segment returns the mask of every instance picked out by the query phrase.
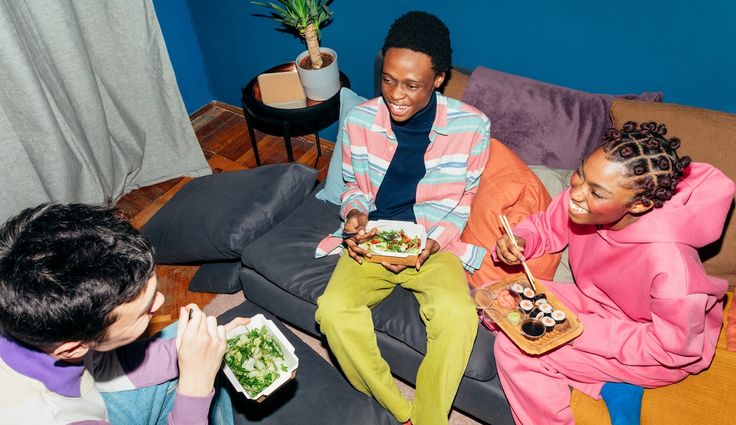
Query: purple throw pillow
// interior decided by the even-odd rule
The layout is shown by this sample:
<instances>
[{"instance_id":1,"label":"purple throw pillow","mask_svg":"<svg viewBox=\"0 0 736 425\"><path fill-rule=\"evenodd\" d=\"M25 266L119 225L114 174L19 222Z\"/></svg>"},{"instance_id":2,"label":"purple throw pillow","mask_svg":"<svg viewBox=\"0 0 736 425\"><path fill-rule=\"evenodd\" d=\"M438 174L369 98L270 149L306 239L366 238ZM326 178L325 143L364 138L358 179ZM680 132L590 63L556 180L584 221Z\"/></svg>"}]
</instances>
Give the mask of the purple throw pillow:
<instances>
[{"instance_id":1,"label":"purple throw pillow","mask_svg":"<svg viewBox=\"0 0 736 425\"><path fill-rule=\"evenodd\" d=\"M479 66L472 73L462 99L466 103L477 108L487 115L491 121L491 136L501 141L517 153L527 164L544 165L554 168L573 169L578 167L584 158L598 146L602 135L612 125L609 114L611 103L615 97L648 101L662 101L662 94L658 92L648 92L637 95L614 96L588 93L509 74Z\"/></svg>"}]
</instances>

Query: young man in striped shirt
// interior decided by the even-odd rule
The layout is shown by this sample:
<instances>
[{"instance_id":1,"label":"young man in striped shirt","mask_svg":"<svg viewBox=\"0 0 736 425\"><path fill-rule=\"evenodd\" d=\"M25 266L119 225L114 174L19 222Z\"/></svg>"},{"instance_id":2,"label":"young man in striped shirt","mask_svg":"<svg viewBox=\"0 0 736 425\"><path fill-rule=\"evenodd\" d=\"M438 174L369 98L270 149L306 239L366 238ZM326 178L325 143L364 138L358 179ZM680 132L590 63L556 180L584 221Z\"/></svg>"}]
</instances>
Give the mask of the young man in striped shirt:
<instances>
[{"instance_id":1,"label":"young man in striped shirt","mask_svg":"<svg viewBox=\"0 0 736 425\"><path fill-rule=\"evenodd\" d=\"M472 271L480 265L485 250L459 241L488 156L490 122L482 113L472 107L445 97L435 90L443 83L452 62L449 30L437 17L423 12L409 12L393 22L383 46L382 96L359 105L348 113L343 130L343 177L347 186L342 195L343 228L320 243L316 255L325 255L344 244L345 249L323 295L318 300L317 320L346 376L357 389L374 397L400 421L417 425L446 424L450 408L467 363L477 331L477 317L462 267ZM388 296L397 285L414 292L427 332L427 352L417 374L414 403L402 397L377 346L370 309ZM374 235L364 229L370 219L404 220L422 224L428 231L427 247L420 253L415 267L363 261L368 252L358 246ZM343 230L353 236L342 239Z\"/></svg>"}]
</instances>

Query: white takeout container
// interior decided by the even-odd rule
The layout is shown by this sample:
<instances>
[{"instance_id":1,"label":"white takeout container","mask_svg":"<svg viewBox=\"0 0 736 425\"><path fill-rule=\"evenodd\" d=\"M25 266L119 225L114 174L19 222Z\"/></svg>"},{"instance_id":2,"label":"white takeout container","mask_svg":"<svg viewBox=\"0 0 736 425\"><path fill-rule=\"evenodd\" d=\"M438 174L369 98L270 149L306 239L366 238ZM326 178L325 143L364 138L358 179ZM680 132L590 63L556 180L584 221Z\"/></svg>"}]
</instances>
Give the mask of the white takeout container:
<instances>
[{"instance_id":1,"label":"white takeout container","mask_svg":"<svg viewBox=\"0 0 736 425\"><path fill-rule=\"evenodd\" d=\"M370 231L376 227L381 231L396 231L403 230L409 237L414 238L418 237L420 241L419 253L423 250L426 244L427 234L423 225L407 221L387 220L378 220L374 221L369 221L366 227L366 231ZM397 264L412 265L416 264L418 254L403 253L379 250L368 244L368 249L373 256L366 259L372 262L387 262Z\"/></svg>"},{"instance_id":2,"label":"white takeout container","mask_svg":"<svg viewBox=\"0 0 736 425\"><path fill-rule=\"evenodd\" d=\"M298 364L298 359L295 353L295 349L274 323L273 321L267 320L263 314L257 314L251 318L250 323L244 326L240 326L230 331L226 336L227 340L247 332L253 329L259 329L265 325L267 333L275 340L282 352L288 369L280 373L279 377L261 392L253 396L246 392L231 369L224 360L223 363L223 372L237 391L244 394L246 398L260 402L288 381L295 377Z\"/></svg>"}]
</instances>

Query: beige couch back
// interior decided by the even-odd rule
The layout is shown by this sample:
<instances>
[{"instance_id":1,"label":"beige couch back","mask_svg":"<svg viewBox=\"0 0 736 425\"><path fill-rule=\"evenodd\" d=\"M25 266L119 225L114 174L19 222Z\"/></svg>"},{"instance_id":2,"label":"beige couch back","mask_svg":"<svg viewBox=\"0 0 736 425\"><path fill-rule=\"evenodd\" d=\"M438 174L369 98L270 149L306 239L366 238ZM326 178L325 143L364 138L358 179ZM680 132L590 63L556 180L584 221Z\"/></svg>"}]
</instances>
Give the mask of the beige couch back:
<instances>
[{"instance_id":1,"label":"beige couch back","mask_svg":"<svg viewBox=\"0 0 736 425\"><path fill-rule=\"evenodd\" d=\"M736 181L736 114L703 109L668 103L660 103L618 99L613 102L610 113L614 128L621 128L626 121L653 121L665 123L668 129L668 136L681 138L682 143L681 154L690 156L694 161L712 164L721 170L732 179ZM721 239L701 250L700 254L708 273L729 280L731 290L736 284L736 220L733 202ZM461 99L469 79L468 75L453 69L444 93L452 98Z\"/></svg>"},{"instance_id":2,"label":"beige couch back","mask_svg":"<svg viewBox=\"0 0 736 425\"><path fill-rule=\"evenodd\" d=\"M709 163L718 168L732 179L736 181L736 115L722 112L666 103L657 103L626 100L615 100L611 108L610 114L615 128L621 128L626 121L642 122L653 121L664 123L667 127L669 137L681 138L682 146L679 152L684 155L689 155L693 161ZM733 204L727 220L724 233L720 240L702 249L700 253L706 269L710 274L728 279L732 290L736 281L736 218L733 213L735 208Z\"/></svg>"}]
</instances>

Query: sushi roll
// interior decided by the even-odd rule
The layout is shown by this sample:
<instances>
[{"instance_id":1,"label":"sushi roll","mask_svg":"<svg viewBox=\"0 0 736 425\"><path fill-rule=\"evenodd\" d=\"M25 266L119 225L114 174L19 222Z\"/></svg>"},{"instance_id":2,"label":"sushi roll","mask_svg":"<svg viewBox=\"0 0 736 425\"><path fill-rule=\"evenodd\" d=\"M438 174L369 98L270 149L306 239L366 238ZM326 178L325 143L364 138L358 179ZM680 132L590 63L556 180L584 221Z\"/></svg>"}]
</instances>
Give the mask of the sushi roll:
<instances>
[{"instance_id":1,"label":"sushi roll","mask_svg":"<svg viewBox=\"0 0 736 425\"><path fill-rule=\"evenodd\" d=\"M528 315L534 309L534 305L530 300L526 299L520 302L519 306L523 313Z\"/></svg>"},{"instance_id":2,"label":"sushi roll","mask_svg":"<svg viewBox=\"0 0 736 425\"><path fill-rule=\"evenodd\" d=\"M564 311L560 310L554 310L551 314L551 316L555 321L558 324L564 323L566 320L566 314Z\"/></svg>"},{"instance_id":3,"label":"sushi roll","mask_svg":"<svg viewBox=\"0 0 736 425\"><path fill-rule=\"evenodd\" d=\"M522 284L517 282L518 283L513 283L511 286L512 291L513 291L518 294L521 295L523 294L525 288Z\"/></svg>"},{"instance_id":4,"label":"sushi roll","mask_svg":"<svg viewBox=\"0 0 736 425\"><path fill-rule=\"evenodd\" d=\"M536 319L540 319L546 315L538 308L534 308L529 314L529 317L532 318Z\"/></svg>"},{"instance_id":5,"label":"sushi roll","mask_svg":"<svg viewBox=\"0 0 736 425\"><path fill-rule=\"evenodd\" d=\"M540 306L546 304L548 304L548 300L545 298L539 298L534 301L534 303L536 306Z\"/></svg>"},{"instance_id":6,"label":"sushi roll","mask_svg":"<svg viewBox=\"0 0 736 425\"><path fill-rule=\"evenodd\" d=\"M550 304L546 303L540 305L539 304L537 308L547 316L551 316L552 311L553 313L553 308Z\"/></svg>"},{"instance_id":7,"label":"sushi roll","mask_svg":"<svg viewBox=\"0 0 736 425\"><path fill-rule=\"evenodd\" d=\"M544 316L541 320L542 323L545 327L546 332L551 332L554 328L556 324L555 320L551 317L547 316Z\"/></svg>"},{"instance_id":8,"label":"sushi roll","mask_svg":"<svg viewBox=\"0 0 736 425\"><path fill-rule=\"evenodd\" d=\"M529 288L525 288L522 293L522 298L527 299L533 301L535 296L535 293L533 289Z\"/></svg>"},{"instance_id":9,"label":"sushi roll","mask_svg":"<svg viewBox=\"0 0 736 425\"><path fill-rule=\"evenodd\" d=\"M540 304L547 303L547 298L546 294L542 293L537 293L539 294L535 294L533 300L535 304L535 305L539 306Z\"/></svg>"}]
</instances>

